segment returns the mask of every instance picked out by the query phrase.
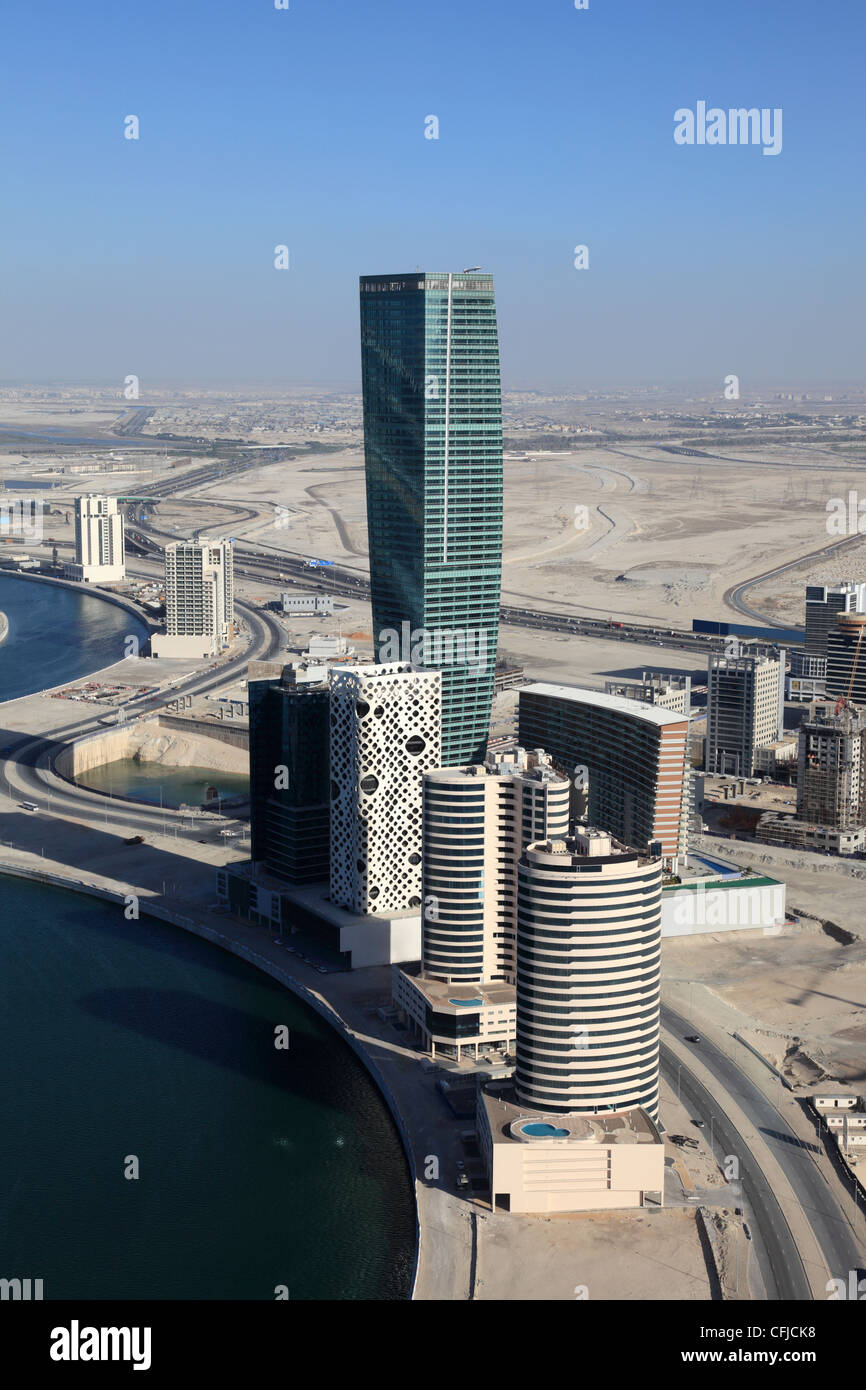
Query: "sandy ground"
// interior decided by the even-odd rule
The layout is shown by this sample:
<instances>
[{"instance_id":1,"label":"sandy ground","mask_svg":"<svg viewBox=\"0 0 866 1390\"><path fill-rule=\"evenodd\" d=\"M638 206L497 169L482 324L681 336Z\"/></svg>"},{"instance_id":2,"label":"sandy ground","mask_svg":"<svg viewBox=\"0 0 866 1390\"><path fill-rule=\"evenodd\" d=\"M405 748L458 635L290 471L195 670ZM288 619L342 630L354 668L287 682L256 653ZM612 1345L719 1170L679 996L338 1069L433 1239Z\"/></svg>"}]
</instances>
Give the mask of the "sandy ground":
<instances>
[{"instance_id":1,"label":"sandy ground","mask_svg":"<svg viewBox=\"0 0 866 1390\"><path fill-rule=\"evenodd\" d=\"M481 1300L693 1300L710 1299L710 1284L694 1212L679 1208L610 1213L580 1213L549 1217L527 1218L500 1214L479 1216L477 1273L475 1297Z\"/></svg>"},{"instance_id":2,"label":"sandy ground","mask_svg":"<svg viewBox=\"0 0 866 1390\"><path fill-rule=\"evenodd\" d=\"M823 930L819 921L803 917L798 925L785 926L777 936L749 931L665 940L663 955L663 981L689 1017L697 1018L707 1011L728 1032L739 1031L784 1073L798 1091L809 1091L835 1080L860 1091L866 1078L866 937L845 944ZM863 881L846 876L843 866L825 860L815 872L771 862L759 866L788 882L788 910L813 912L820 918L862 927ZM755 856L734 850L741 863L759 863Z\"/></svg>"},{"instance_id":3,"label":"sandy ground","mask_svg":"<svg viewBox=\"0 0 866 1390\"><path fill-rule=\"evenodd\" d=\"M862 473L853 457L820 448L768 446L760 450L723 450L711 459L672 457L650 446L638 444L572 453L505 454L504 600L558 606L590 614L628 616L688 626L692 616L730 617L721 597L730 584L829 545L836 538L827 534L827 501L857 488ZM362 450L349 449L325 459L315 455L268 467L201 488L196 495L289 508L291 523L279 530L269 517L245 529L245 537L297 553L309 553L363 566L367 555ZM790 592L782 618L801 621L806 571L780 581ZM807 571L835 577L838 563L820 562Z\"/></svg>"}]
</instances>

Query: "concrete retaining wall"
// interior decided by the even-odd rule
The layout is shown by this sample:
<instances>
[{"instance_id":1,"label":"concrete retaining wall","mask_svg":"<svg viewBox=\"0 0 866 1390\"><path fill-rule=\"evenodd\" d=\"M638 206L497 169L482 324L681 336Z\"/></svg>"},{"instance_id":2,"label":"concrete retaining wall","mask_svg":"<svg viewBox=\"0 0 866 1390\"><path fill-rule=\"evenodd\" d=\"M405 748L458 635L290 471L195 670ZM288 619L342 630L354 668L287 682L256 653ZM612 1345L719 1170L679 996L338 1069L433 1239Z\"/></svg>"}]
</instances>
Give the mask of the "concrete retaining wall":
<instances>
[{"instance_id":1,"label":"concrete retaining wall","mask_svg":"<svg viewBox=\"0 0 866 1390\"><path fill-rule=\"evenodd\" d=\"M170 714L160 713L158 720L159 726L214 740L236 748L247 750L249 746L249 727L229 721L224 722Z\"/></svg>"},{"instance_id":2,"label":"concrete retaining wall","mask_svg":"<svg viewBox=\"0 0 866 1390\"><path fill-rule=\"evenodd\" d=\"M176 728L163 729L161 718L153 720L118 725L77 740L65 746L55 757L53 765L59 775L72 781L94 768L117 760L135 757L145 744L143 761L169 767L202 766L228 772L248 772L248 763L245 747L234 744L230 753L226 746L229 741L210 737L211 731L206 725L204 733ZM167 749L164 757L148 757L146 743L159 737L161 732L164 743L176 739L180 747L175 750Z\"/></svg>"}]
</instances>

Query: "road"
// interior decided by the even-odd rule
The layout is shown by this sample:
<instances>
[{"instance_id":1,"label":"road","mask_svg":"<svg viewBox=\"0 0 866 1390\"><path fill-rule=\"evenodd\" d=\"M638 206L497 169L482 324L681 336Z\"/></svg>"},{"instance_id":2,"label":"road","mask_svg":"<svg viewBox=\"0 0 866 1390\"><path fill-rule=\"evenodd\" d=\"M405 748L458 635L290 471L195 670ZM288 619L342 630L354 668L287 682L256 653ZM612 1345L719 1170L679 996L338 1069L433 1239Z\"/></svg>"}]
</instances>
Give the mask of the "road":
<instances>
[{"instance_id":1,"label":"road","mask_svg":"<svg viewBox=\"0 0 866 1390\"><path fill-rule=\"evenodd\" d=\"M862 536L857 536L841 540L739 583L729 588L723 596L724 603L738 613L756 620L764 625L776 626L777 620L745 603L744 595L752 588L761 583L796 569L809 561L825 560L841 553L849 547L862 544Z\"/></svg>"},{"instance_id":2,"label":"road","mask_svg":"<svg viewBox=\"0 0 866 1390\"><path fill-rule=\"evenodd\" d=\"M103 794L76 787L51 773L47 762L60 743L105 730L99 716L88 714L43 736L8 738L9 755L2 772L2 788L14 804L27 799L52 815L64 815L134 833L154 832L166 825L180 837L203 838L203 826L212 825L205 838L219 840L219 831L226 828L226 818L197 818L175 810L109 798ZM200 695L233 683L251 659L269 659L278 653L283 643L283 633L273 618L237 601L236 605L248 624L252 640L247 649L215 670L196 673L158 697L140 696L123 705L128 720L154 715L183 695Z\"/></svg>"},{"instance_id":3,"label":"road","mask_svg":"<svg viewBox=\"0 0 866 1390\"><path fill-rule=\"evenodd\" d=\"M849 1270L861 1268L866 1262L866 1217L857 1238L815 1160L785 1118L784 1114L726 1054L702 1037L700 1044L684 1044L718 1080L721 1094L731 1096L765 1140L774 1157L781 1166L822 1250L832 1275L846 1278ZM773 1257L773 1232L778 1228L778 1219L757 1182L759 1197L764 1214L759 1222L763 1237L774 1260L773 1271L777 1286L784 1282L790 1261L784 1251L784 1241ZM669 1007L662 1007L662 1025L683 1040L694 1031L695 1026ZM720 1107L715 1097L694 1098L701 1105L696 1115L708 1122L711 1116L718 1117ZM741 1155L740 1146L725 1151ZM754 1173L749 1182L755 1186Z\"/></svg>"},{"instance_id":4,"label":"road","mask_svg":"<svg viewBox=\"0 0 866 1390\"><path fill-rule=\"evenodd\" d=\"M739 1160L740 1185L752 1219L756 1250L767 1298L780 1300L811 1301L810 1285L794 1239L778 1201L758 1161L740 1132L727 1115L717 1096L711 1094L685 1066L680 1066L663 1043L661 1053L661 1071L678 1096L689 1105L695 1118L713 1117L713 1150L720 1148L724 1154L735 1154Z\"/></svg>"}]
</instances>

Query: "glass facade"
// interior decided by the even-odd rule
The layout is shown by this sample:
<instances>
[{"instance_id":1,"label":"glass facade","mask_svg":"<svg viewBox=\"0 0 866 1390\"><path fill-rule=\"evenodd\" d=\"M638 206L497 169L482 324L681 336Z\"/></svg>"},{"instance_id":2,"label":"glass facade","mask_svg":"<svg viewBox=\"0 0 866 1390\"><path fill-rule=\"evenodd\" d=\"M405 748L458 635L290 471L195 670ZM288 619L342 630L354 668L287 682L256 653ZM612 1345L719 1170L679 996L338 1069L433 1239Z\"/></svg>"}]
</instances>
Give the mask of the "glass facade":
<instances>
[{"instance_id":1,"label":"glass facade","mask_svg":"<svg viewBox=\"0 0 866 1390\"><path fill-rule=\"evenodd\" d=\"M498 340L492 276L478 273L417 274L361 278L361 335L367 504L374 638L377 660L407 659L443 672L443 766L483 761L486 751L498 637L502 542L502 435ZM425 632L441 645L425 659L417 648ZM397 640L404 644L399 653L382 645Z\"/></svg>"},{"instance_id":2,"label":"glass facade","mask_svg":"<svg viewBox=\"0 0 866 1390\"><path fill-rule=\"evenodd\" d=\"M330 798L329 781L329 696L327 688L301 685L285 687L278 681L264 679L249 681L251 859L288 883L322 882L328 879Z\"/></svg>"}]
</instances>

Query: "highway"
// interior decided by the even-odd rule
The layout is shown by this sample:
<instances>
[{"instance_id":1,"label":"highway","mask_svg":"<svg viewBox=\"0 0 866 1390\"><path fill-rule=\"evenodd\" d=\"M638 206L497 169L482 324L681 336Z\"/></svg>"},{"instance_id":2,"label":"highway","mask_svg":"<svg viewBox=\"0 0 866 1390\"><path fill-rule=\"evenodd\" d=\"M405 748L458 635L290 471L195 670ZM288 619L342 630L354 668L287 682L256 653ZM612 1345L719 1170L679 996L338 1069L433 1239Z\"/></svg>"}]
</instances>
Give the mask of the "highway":
<instances>
[{"instance_id":1,"label":"highway","mask_svg":"<svg viewBox=\"0 0 866 1390\"><path fill-rule=\"evenodd\" d=\"M720 1095L730 1095L762 1135L784 1172L822 1250L832 1276L846 1278L849 1270L862 1268L866 1262L866 1218L856 1237L816 1162L780 1110L727 1055L703 1037L699 1044L683 1043L719 1081ZM770 1257L777 1287L783 1287L791 1264L790 1250L778 1221L781 1215L774 1197L775 1209L761 1189L761 1182L752 1171L747 1184L739 1138L735 1147L724 1150L740 1157L744 1186L754 1207L757 1190L756 1216ZM694 1025L669 1007L662 1007L662 1025L681 1040L694 1032ZM694 1114L708 1123L714 1116L714 1133L718 1133L720 1105L713 1096L695 1094L693 1102L700 1107Z\"/></svg>"},{"instance_id":2,"label":"highway","mask_svg":"<svg viewBox=\"0 0 866 1390\"><path fill-rule=\"evenodd\" d=\"M623 642L637 642L691 653L703 665L709 652L724 650L726 638L617 620L559 613L503 605L500 610L501 621L505 624L571 636L591 636ZM329 594L369 602L371 586L363 572L344 565L328 565L324 570L310 564L311 557L296 552L272 554L239 541L235 541L235 573L246 579L253 579L280 588L293 583L320 588ZM127 549L145 556L160 557L165 543L178 537L154 526L148 516L147 524L138 519L131 523L127 536ZM767 641L768 650L775 645Z\"/></svg>"}]
</instances>

